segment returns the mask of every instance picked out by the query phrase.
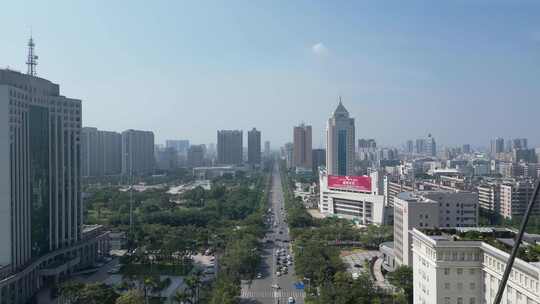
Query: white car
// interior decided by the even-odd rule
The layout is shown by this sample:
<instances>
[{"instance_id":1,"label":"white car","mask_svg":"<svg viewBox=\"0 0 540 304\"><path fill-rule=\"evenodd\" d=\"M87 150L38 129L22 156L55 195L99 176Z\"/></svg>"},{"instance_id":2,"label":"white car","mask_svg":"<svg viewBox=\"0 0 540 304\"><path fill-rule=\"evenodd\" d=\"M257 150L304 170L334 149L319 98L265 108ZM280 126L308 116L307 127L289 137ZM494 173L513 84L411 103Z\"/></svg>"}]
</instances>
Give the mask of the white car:
<instances>
[{"instance_id":1,"label":"white car","mask_svg":"<svg viewBox=\"0 0 540 304\"><path fill-rule=\"evenodd\" d=\"M281 272L279 271L277 271L276 274L278 277L281 276Z\"/></svg>"},{"instance_id":2,"label":"white car","mask_svg":"<svg viewBox=\"0 0 540 304\"><path fill-rule=\"evenodd\" d=\"M274 289L280 289L280 286L277 284L273 284L270 286Z\"/></svg>"}]
</instances>

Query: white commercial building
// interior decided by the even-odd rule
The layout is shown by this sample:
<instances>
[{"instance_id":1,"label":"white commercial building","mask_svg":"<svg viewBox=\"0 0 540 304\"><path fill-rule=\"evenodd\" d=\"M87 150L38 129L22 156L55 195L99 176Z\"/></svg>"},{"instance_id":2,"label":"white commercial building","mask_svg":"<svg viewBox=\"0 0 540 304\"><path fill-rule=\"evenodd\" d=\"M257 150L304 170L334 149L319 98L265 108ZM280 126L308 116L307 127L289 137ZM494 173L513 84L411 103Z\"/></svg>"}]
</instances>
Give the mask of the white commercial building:
<instances>
[{"instance_id":1,"label":"white commercial building","mask_svg":"<svg viewBox=\"0 0 540 304\"><path fill-rule=\"evenodd\" d=\"M436 227L473 227L478 225L478 197L477 193L461 191L459 192L442 190L444 191L430 191L408 192L400 193L394 201L394 252L397 265L411 265L412 260L412 248L410 232L413 228Z\"/></svg>"},{"instance_id":2,"label":"white commercial building","mask_svg":"<svg viewBox=\"0 0 540 304\"><path fill-rule=\"evenodd\" d=\"M319 172L320 190L319 210L323 215L333 215L354 220L360 224L367 225L372 224L381 225L386 222L387 209L384 202L384 196L378 186L377 173L374 173L370 176L329 176L324 168ZM344 181L357 180L362 180L367 182L370 186L364 189L359 189L354 187L350 187L329 183L329 178L334 179L338 178Z\"/></svg>"},{"instance_id":3,"label":"white commercial building","mask_svg":"<svg viewBox=\"0 0 540 304\"><path fill-rule=\"evenodd\" d=\"M510 247L507 241L513 239L515 232L504 229L481 228L462 228L437 230L421 229L415 229L411 232L413 243L413 270L414 304L489 304L493 302L509 257ZM540 263L536 260L528 262L516 257L501 303L506 304L540 304ZM540 235L529 235L525 239L525 246L533 245L540 240Z\"/></svg>"}]
</instances>

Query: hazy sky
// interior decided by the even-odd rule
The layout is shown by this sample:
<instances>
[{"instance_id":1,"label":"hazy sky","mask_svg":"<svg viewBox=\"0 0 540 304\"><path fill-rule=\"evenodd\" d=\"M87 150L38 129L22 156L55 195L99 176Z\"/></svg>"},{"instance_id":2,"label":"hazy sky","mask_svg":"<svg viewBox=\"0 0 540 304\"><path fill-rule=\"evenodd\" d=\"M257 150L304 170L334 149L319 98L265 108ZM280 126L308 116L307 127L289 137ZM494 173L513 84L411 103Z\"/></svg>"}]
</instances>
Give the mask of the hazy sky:
<instances>
[{"instance_id":1,"label":"hazy sky","mask_svg":"<svg viewBox=\"0 0 540 304\"><path fill-rule=\"evenodd\" d=\"M83 99L83 125L120 131L129 128L153 130L159 143L171 138L187 138L196 143L216 142L216 129L261 129L264 140L270 140L274 147L292 139L292 127L302 121L313 126L313 141L316 148L322 143L326 120L337 104L337 96L342 94L345 105L356 120L357 137L372 137L387 145L399 145L409 138L426 136L429 131L442 143L487 145L490 137L528 137L530 142L540 145L540 1L494 0L432 1L189 1L18 1L3 2L0 23L0 65L25 71L26 44L31 28L37 45L36 52L39 56L38 75L60 84L63 95Z\"/></svg>"}]
</instances>

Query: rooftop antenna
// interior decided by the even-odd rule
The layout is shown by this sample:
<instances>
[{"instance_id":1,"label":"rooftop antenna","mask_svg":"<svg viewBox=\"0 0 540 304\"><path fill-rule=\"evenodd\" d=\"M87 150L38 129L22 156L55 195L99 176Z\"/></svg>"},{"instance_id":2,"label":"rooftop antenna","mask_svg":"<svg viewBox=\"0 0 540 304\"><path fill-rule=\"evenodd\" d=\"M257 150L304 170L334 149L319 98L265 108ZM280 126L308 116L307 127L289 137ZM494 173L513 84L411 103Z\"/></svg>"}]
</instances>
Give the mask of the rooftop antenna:
<instances>
[{"instance_id":1,"label":"rooftop antenna","mask_svg":"<svg viewBox=\"0 0 540 304\"><path fill-rule=\"evenodd\" d=\"M30 38L27 45L28 46L28 50L27 63L26 61L27 67L27 74L32 76L36 76L36 69L38 56L34 54L34 50L35 44L33 40L32 34L31 32Z\"/></svg>"}]
</instances>

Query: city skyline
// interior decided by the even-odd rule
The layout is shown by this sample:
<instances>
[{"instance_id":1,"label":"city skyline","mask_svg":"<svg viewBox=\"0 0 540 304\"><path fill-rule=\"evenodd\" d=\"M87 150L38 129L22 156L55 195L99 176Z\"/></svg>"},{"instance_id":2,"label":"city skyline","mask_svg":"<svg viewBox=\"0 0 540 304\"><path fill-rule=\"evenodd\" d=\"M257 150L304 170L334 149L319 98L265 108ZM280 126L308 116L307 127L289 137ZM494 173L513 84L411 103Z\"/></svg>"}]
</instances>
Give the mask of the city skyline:
<instances>
[{"instance_id":1,"label":"city skyline","mask_svg":"<svg viewBox=\"0 0 540 304\"><path fill-rule=\"evenodd\" d=\"M244 2L228 5L213 3L202 8L188 3L158 4L147 12L139 2L125 10L125 5L117 3L94 15L85 13L100 6L95 4L73 3L69 5L35 3L29 10L24 3L12 3L8 8L10 13L0 24L13 29L5 34L6 47L0 50L1 65L25 72L26 41L32 28L39 60L37 75L62 84L67 95L81 96L85 113L84 126L120 131L133 127L156 132L156 142L192 135L191 141L199 143L214 142L215 130L230 128L248 130L254 125L265 134L264 140L282 144L289 141L287 129L301 120L313 126L313 148L323 147L325 120L337 104L337 96L341 95L352 116L359 119L357 136L375 138L381 145L400 146L405 140L432 133L442 145L474 144L487 147L491 138L527 137L535 147L540 141L530 126L540 108L540 89L536 86L537 70L529 68L538 60L540 26L532 13L540 5L531 1L516 3L505 1L472 3L459 1L426 8L417 1L405 6L376 3L357 4L291 3L283 2L257 5ZM62 18L42 16L43 5ZM85 23L84 27L65 27L66 23ZM253 104L258 110L247 116L243 115ZM509 117L516 118L511 125L500 124ZM161 106L148 111L158 98ZM29 23L13 28L19 19ZM116 115L102 115L105 107ZM421 120L423 124L410 124L410 120ZM191 113L199 113L206 118L202 119Z\"/></svg>"}]
</instances>

